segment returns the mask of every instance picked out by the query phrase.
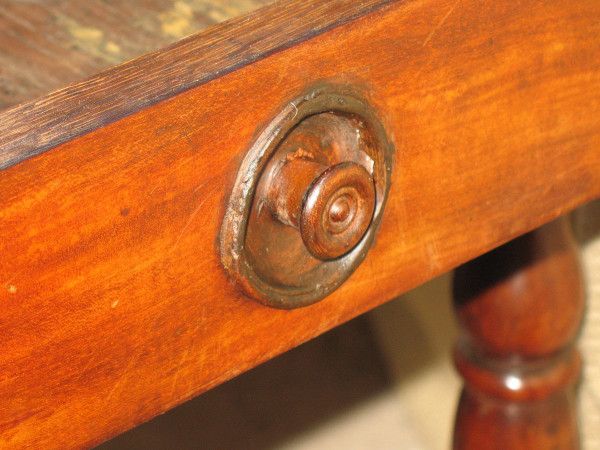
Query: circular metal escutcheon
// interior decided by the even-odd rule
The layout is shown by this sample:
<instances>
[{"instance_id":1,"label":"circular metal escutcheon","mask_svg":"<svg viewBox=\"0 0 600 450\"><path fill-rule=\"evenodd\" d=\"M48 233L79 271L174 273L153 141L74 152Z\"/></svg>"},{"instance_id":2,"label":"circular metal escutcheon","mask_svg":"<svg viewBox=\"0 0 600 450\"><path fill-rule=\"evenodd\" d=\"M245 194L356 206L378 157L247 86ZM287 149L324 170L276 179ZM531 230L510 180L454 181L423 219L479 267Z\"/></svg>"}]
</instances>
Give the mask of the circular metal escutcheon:
<instances>
[{"instance_id":1,"label":"circular metal escutcheon","mask_svg":"<svg viewBox=\"0 0 600 450\"><path fill-rule=\"evenodd\" d=\"M227 207L220 234L221 261L230 276L246 294L268 306L289 309L309 305L325 297L342 284L365 258L381 219L390 186L393 149L382 124L372 109L354 87L325 85L311 89L307 94L292 101L260 132L242 161ZM312 220L306 211L318 211L318 219ZM293 167L304 167L303 173L295 173Z\"/></svg>"}]
</instances>

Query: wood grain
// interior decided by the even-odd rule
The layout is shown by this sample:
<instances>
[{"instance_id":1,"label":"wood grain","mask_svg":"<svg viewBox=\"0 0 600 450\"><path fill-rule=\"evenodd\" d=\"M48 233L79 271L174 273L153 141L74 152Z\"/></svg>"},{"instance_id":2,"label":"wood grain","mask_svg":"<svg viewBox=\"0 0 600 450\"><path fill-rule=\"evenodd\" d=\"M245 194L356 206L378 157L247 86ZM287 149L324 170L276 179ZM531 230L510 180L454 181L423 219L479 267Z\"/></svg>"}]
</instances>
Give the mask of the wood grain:
<instances>
[{"instance_id":1,"label":"wood grain","mask_svg":"<svg viewBox=\"0 0 600 450\"><path fill-rule=\"evenodd\" d=\"M563 217L512 241L458 268L454 275L454 302L459 321L463 328L463 336L455 351L455 363L465 382L455 423L454 449L538 449L580 449L575 406L574 386L581 374L581 357L573 345L583 317L585 292L577 245L567 218Z\"/></svg>"},{"instance_id":2,"label":"wood grain","mask_svg":"<svg viewBox=\"0 0 600 450\"><path fill-rule=\"evenodd\" d=\"M256 365L600 195L600 5L595 1L495 2L430 0L395 3L296 45L286 24L269 42L285 41L286 51L253 53L255 62L226 74L215 70L197 86L0 172L0 405L0 441L4 447L90 446L140 423ZM216 246L224 208L240 159L259 131L292 99L315 82L324 80L361 87L383 120L396 148L392 186L377 238L365 261L339 290L313 306L292 311L273 310L241 295L225 276ZM182 43L183 48L202 48L203 36ZM107 102L107 111L116 97L129 95L124 83ZM278 20L295 16L283 3ZM131 64L124 73L137 74L143 60ZM241 46L235 45L236 52L226 67L235 68ZM92 95L88 112L100 125ZM307 24L306 7L298 9L299 23ZM47 100L50 107L55 98L70 96L68 89ZM72 116L62 126L86 120ZM6 113L18 123L18 109Z\"/></svg>"},{"instance_id":3,"label":"wood grain","mask_svg":"<svg viewBox=\"0 0 600 450\"><path fill-rule=\"evenodd\" d=\"M269 0L166 0L113 0L109 2L102 0L4 0L0 4L0 111L92 76L99 71L158 49L186 36L216 24L256 9Z\"/></svg>"},{"instance_id":4,"label":"wood grain","mask_svg":"<svg viewBox=\"0 0 600 450\"><path fill-rule=\"evenodd\" d=\"M0 170L132 113L247 65L354 19L383 6L393 0L367 0L359 2L344 0L285 0L220 24L162 49L97 74L83 81L58 90L42 98L0 112ZM42 48L45 44L41 41L38 45Z\"/></svg>"}]
</instances>

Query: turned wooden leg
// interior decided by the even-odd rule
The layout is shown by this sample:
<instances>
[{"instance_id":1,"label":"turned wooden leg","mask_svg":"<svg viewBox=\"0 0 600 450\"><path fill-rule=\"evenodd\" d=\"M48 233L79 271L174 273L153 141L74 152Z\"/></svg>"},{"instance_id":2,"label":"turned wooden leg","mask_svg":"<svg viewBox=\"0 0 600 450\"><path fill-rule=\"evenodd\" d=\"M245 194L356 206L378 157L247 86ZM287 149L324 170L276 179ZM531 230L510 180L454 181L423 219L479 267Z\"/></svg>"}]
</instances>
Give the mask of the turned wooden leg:
<instances>
[{"instance_id":1,"label":"turned wooden leg","mask_svg":"<svg viewBox=\"0 0 600 450\"><path fill-rule=\"evenodd\" d=\"M584 308L584 290L576 245L567 220L562 218L515 240L457 269L454 280L455 308L463 331L455 352L455 363L465 382L458 408L454 434L454 449L575 449L579 447L576 414L574 404L574 386L580 374L581 360L574 343Z\"/></svg>"}]
</instances>

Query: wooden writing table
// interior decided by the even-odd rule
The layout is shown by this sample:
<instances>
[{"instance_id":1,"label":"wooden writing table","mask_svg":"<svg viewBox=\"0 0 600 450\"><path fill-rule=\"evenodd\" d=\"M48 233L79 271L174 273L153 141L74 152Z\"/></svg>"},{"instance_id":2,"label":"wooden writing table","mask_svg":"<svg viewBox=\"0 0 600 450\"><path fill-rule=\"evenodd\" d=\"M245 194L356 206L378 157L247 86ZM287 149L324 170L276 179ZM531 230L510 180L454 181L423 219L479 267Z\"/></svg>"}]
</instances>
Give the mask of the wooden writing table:
<instances>
[{"instance_id":1,"label":"wooden writing table","mask_svg":"<svg viewBox=\"0 0 600 450\"><path fill-rule=\"evenodd\" d=\"M1 54L3 103L27 100L0 113L0 440L3 447L74 447L95 445L414 287L518 237L526 236L459 269L455 283L456 305L466 333L456 350L456 364L468 383L459 408L455 437L456 448L576 448L577 440L571 390L581 364L571 344L584 308L576 253L566 225L560 221L526 234L600 195L600 3L587 0L538 2L429 0L417 1L283 0L237 18L36 99L17 88L30 81L33 96L43 94L43 79L10 64L19 54L49 68L49 90L62 79L58 68L99 64L69 58L70 52L36 32L47 23L35 2L2 5L3 37L9 50ZM223 259L223 224L252 147L278 116L298 121L295 100L324 87L359 99L379 122L390 148L387 201L377 205L369 239L347 280L316 303L296 309L277 309L254 301L240 290L240 280ZM125 44L94 38L93 26L79 27L63 14L64 28L103 54L116 54ZM101 20L103 10L90 1L87 14ZM181 22L165 20L167 30L176 30ZM8 82L7 73L23 77ZM179 15L186 17L185 1Z\"/></svg>"}]
</instances>

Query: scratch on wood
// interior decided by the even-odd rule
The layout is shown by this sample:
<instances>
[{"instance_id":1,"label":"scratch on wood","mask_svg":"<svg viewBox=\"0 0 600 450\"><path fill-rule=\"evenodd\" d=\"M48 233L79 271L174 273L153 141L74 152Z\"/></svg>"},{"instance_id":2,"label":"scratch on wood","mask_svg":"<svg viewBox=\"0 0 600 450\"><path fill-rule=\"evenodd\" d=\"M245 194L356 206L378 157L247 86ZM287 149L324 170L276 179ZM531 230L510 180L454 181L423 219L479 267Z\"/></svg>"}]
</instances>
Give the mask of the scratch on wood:
<instances>
[{"instance_id":1,"label":"scratch on wood","mask_svg":"<svg viewBox=\"0 0 600 450\"><path fill-rule=\"evenodd\" d=\"M284 66L279 67L278 70L278 79L273 88L274 90L278 88L281 83L286 75L290 65L291 61L290 59L287 59Z\"/></svg>"},{"instance_id":2,"label":"scratch on wood","mask_svg":"<svg viewBox=\"0 0 600 450\"><path fill-rule=\"evenodd\" d=\"M134 365L138 358L138 355L134 355L130 360L121 374L119 378L109 393L106 397L105 403L109 403L108 402L117 389L121 384L130 368Z\"/></svg>"},{"instance_id":3,"label":"scratch on wood","mask_svg":"<svg viewBox=\"0 0 600 450\"><path fill-rule=\"evenodd\" d=\"M192 161L192 158L188 158L169 171L151 190L148 194L148 196L152 196L156 189L162 185L173 173Z\"/></svg>"},{"instance_id":4,"label":"scratch on wood","mask_svg":"<svg viewBox=\"0 0 600 450\"><path fill-rule=\"evenodd\" d=\"M196 192L205 186L211 179L209 179L201 183L195 188L193 192Z\"/></svg>"},{"instance_id":5,"label":"scratch on wood","mask_svg":"<svg viewBox=\"0 0 600 450\"><path fill-rule=\"evenodd\" d=\"M454 4L438 24L438 25L434 27L434 28L427 37L423 43L422 47L426 47L424 46L429 42L436 32L445 22L454 10L458 4L462 0L457 0Z\"/></svg>"},{"instance_id":6,"label":"scratch on wood","mask_svg":"<svg viewBox=\"0 0 600 450\"><path fill-rule=\"evenodd\" d=\"M82 377L85 372L91 365L94 359L90 358L84 367L79 371L79 375L77 376L77 380L78 380Z\"/></svg>"},{"instance_id":7,"label":"scratch on wood","mask_svg":"<svg viewBox=\"0 0 600 450\"><path fill-rule=\"evenodd\" d=\"M183 364L187 358L189 351L189 347L188 347L182 356L182 357L178 365L172 384L170 396L172 396L173 393L175 389L179 373L181 368Z\"/></svg>"},{"instance_id":8,"label":"scratch on wood","mask_svg":"<svg viewBox=\"0 0 600 450\"><path fill-rule=\"evenodd\" d=\"M209 197L207 195L199 204L192 213L178 237L173 247L172 246L172 250L175 250L180 240L188 227L192 221L194 217Z\"/></svg>"},{"instance_id":9,"label":"scratch on wood","mask_svg":"<svg viewBox=\"0 0 600 450\"><path fill-rule=\"evenodd\" d=\"M430 275L435 274L440 262L440 254L435 236L431 236L433 237L425 244L425 249L427 253L428 259L429 264L428 265Z\"/></svg>"}]
</instances>

